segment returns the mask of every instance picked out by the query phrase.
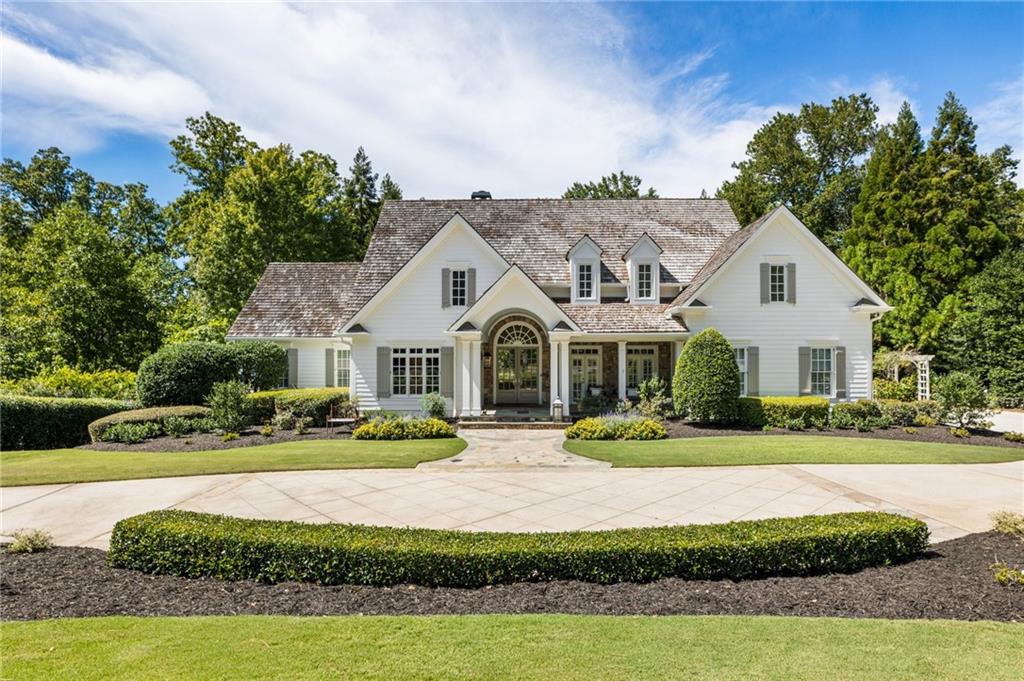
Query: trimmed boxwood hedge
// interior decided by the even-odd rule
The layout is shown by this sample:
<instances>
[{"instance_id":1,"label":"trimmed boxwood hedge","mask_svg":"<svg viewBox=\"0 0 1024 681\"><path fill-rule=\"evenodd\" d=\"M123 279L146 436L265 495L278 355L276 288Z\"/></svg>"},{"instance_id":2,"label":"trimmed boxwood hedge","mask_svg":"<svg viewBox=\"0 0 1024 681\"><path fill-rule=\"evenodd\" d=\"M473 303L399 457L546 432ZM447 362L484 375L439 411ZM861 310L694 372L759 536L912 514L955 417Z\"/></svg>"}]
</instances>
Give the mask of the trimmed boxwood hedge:
<instances>
[{"instance_id":1,"label":"trimmed boxwood hedge","mask_svg":"<svg viewBox=\"0 0 1024 681\"><path fill-rule=\"evenodd\" d=\"M117 522L112 533L108 560L111 566L158 574L270 582L298 581L325 584L357 584L383 586L406 583L430 586L471 587L527 581L576 580L601 583L643 582L670 577L689 579L735 579L844 572L905 561L921 556L928 546L928 530L924 522L898 515L868 512L736 522L724 524L547 533L496 533L256 520L173 510L145 513Z\"/></svg>"},{"instance_id":2,"label":"trimmed boxwood hedge","mask_svg":"<svg viewBox=\"0 0 1024 681\"><path fill-rule=\"evenodd\" d=\"M7 450L36 449L49 449L78 446L90 442L88 427L90 423L101 417L131 408L133 403L117 400L82 398L33 397L7 394L0 396L0 449Z\"/></svg>"},{"instance_id":3,"label":"trimmed boxwood hedge","mask_svg":"<svg viewBox=\"0 0 1024 681\"><path fill-rule=\"evenodd\" d=\"M790 421L801 420L808 426L814 421L824 424L828 422L830 407L830 402L826 397L804 396L766 396L762 397L744 397L739 399L738 408L738 420L740 424L751 427L770 426L776 428L786 428Z\"/></svg>"},{"instance_id":4,"label":"trimmed boxwood hedge","mask_svg":"<svg viewBox=\"0 0 1024 681\"><path fill-rule=\"evenodd\" d=\"M148 423L155 423L162 428L164 419L172 416L184 418L203 418L209 415L210 409L204 406L184 405L172 407L157 407L122 411L103 417L92 422L88 426L88 434L93 443L100 441L106 429L116 424L129 423L135 424Z\"/></svg>"},{"instance_id":5,"label":"trimmed boxwood hedge","mask_svg":"<svg viewBox=\"0 0 1024 681\"><path fill-rule=\"evenodd\" d=\"M314 425L323 426L332 406L341 407L349 404L349 388L308 388L268 390L251 393L247 396L253 420L258 423L269 421L277 412L290 411L296 416L313 418Z\"/></svg>"}]
</instances>

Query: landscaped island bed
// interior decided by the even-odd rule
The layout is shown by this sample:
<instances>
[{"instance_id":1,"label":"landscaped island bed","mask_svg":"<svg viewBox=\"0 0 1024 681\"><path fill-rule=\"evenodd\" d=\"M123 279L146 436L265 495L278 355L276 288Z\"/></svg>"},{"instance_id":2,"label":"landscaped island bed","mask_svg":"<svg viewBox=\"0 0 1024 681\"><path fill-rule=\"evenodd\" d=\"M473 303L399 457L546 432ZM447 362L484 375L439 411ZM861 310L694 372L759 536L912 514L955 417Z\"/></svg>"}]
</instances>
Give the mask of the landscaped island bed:
<instances>
[{"instance_id":1,"label":"landscaped island bed","mask_svg":"<svg viewBox=\"0 0 1024 681\"><path fill-rule=\"evenodd\" d=\"M573 454L610 462L617 467L699 466L793 464L933 464L990 463L1024 460L1024 448L1017 444L999 440L993 441L1008 445L987 446L891 440L863 437L841 437L819 434L733 434L710 437L686 437L649 441L605 441L567 440L562 446Z\"/></svg>"},{"instance_id":2,"label":"landscaped island bed","mask_svg":"<svg viewBox=\"0 0 1024 681\"><path fill-rule=\"evenodd\" d=\"M298 581L325 584L363 584L381 586L407 583L431 586L472 587L516 582L568 579L600 583L644 582L667 577L692 579L743 578L855 571L870 566L893 564L919 557L928 547L928 530L924 522L894 514L867 512L746 521L709 525L690 525L594 531L534 533L473 532L245 519L185 511L170 510L145 513L117 522L110 537L110 565L147 572L195 577L211 576L229 580L252 579L268 582Z\"/></svg>"},{"instance_id":3,"label":"landscaped island bed","mask_svg":"<svg viewBox=\"0 0 1024 681\"><path fill-rule=\"evenodd\" d=\"M796 615L808 617L863 617L1024 621L1024 590L995 584L989 565L997 560L1024 565L1024 542L995 532L976 534L932 545L923 558L894 566L867 568L856 573L798 577L777 577L744 581L663 579L644 584L628 583L605 585L573 581L509 584L474 589L412 586L376 587L348 585L328 586L293 582L277 584L157 575L109 567L105 553L95 549L62 547L36 554L0 554L4 601L0 614L4 619L32 619L121 615L315 615L373 614L564 613L614 615L728 614L733 615Z\"/></svg>"}]
</instances>

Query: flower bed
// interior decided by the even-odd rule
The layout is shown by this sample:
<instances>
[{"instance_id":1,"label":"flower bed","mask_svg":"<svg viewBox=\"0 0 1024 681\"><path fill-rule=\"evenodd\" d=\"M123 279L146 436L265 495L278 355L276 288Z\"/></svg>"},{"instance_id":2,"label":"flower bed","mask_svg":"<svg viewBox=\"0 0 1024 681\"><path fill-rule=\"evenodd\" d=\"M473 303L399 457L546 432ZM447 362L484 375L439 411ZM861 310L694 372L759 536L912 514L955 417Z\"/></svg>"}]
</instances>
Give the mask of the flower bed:
<instances>
[{"instance_id":1,"label":"flower bed","mask_svg":"<svg viewBox=\"0 0 1024 681\"><path fill-rule=\"evenodd\" d=\"M733 579L855 571L867 567L903 562L922 555L929 543L926 524L903 516L873 512L750 521L723 524L549 533L493 533L254 520L182 511L155 511L119 521L113 530L108 557L111 565L150 573L235 580L252 579L267 582L299 581L326 584L394 585L403 583L437 586L471 587L528 581L568 579L599 583L646 582L667 577L690 579Z\"/></svg>"},{"instance_id":2,"label":"flower bed","mask_svg":"<svg viewBox=\"0 0 1024 681\"><path fill-rule=\"evenodd\" d=\"M650 418L617 416L592 417L584 418L577 421L565 430L565 436L569 439L594 440L651 440L664 439L667 435L665 428L659 421Z\"/></svg>"},{"instance_id":3,"label":"flower bed","mask_svg":"<svg viewBox=\"0 0 1024 681\"><path fill-rule=\"evenodd\" d=\"M180 405L182 406L148 408L122 411L99 418L88 425L89 435L93 443L103 440L107 430L113 427L125 425L153 425L151 437L158 436L164 432L164 424L167 419L187 419L191 421L204 418L208 415L210 410L206 407L195 405Z\"/></svg>"}]
</instances>

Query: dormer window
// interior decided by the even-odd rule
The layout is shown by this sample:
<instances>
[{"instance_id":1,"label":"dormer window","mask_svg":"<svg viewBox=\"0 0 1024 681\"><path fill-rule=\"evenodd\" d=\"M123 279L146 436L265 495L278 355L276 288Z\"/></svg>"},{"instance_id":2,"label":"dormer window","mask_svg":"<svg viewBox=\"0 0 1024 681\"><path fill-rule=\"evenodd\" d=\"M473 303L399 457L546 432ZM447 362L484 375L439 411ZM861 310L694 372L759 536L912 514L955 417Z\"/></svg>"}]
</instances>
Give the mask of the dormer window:
<instances>
[{"instance_id":1,"label":"dormer window","mask_svg":"<svg viewBox=\"0 0 1024 681\"><path fill-rule=\"evenodd\" d=\"M588 236L584 235L570 249L565 257L569 263L571 276L570 289L570 298L572 303L596 303L600 301L601 295L600 285L601 260L602 248Z\"/></svg>"},{"instance_id":2,"label":"dormer window","mask_svg":"<svg viewBox=\"0 0 1024 681\"><path fill-rule=\"evenodd\" d=\"M577 298L589 300L593 298L593 266L589 263L580 263L577 268Z\"/></svg>"},{"instance_id":3,"label":"dormer window","mask_svg":"<svg viewBox=\"0 0 1024 681\"><path fill-rule=\"evenodd\" d=\"M652 272L653 266L651 263L641 263L637 265L637 297L640 299L649 299L653 297L653 276Z\"/></svg>"},{"instance_id":4,"label":"dormer window","mask_svg":"<svg viewBox=\"0 0 1024 681\"><path fill-rule=\"evenodd\" d=\"M650 236L644 233L624 255L622 259L626 262L629 279L629 297L631 302L640 303L657 303L660 298L660 279L659 275L661 248Z\"/></svg>"}]
</instances>

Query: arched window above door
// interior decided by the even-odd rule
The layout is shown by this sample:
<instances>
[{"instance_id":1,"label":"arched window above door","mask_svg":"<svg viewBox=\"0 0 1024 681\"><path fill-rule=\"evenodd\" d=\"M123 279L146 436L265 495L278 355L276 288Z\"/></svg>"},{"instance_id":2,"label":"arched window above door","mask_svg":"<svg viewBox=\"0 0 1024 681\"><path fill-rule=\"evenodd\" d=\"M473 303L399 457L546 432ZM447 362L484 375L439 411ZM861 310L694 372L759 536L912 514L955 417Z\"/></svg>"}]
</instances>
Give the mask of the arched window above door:
<instances>
[{"instance_id":1,"label":"arched window above door","mask_svg":"<svg viewBox=\"0 0 1024 681\"><path fill-rule=\"evenodd\" d=\"M525 324L519 323L514 323L505 327L498 336L497 345L516 346L533 346L540 345L535 331Z\"/></svg>"}]
</instances>

